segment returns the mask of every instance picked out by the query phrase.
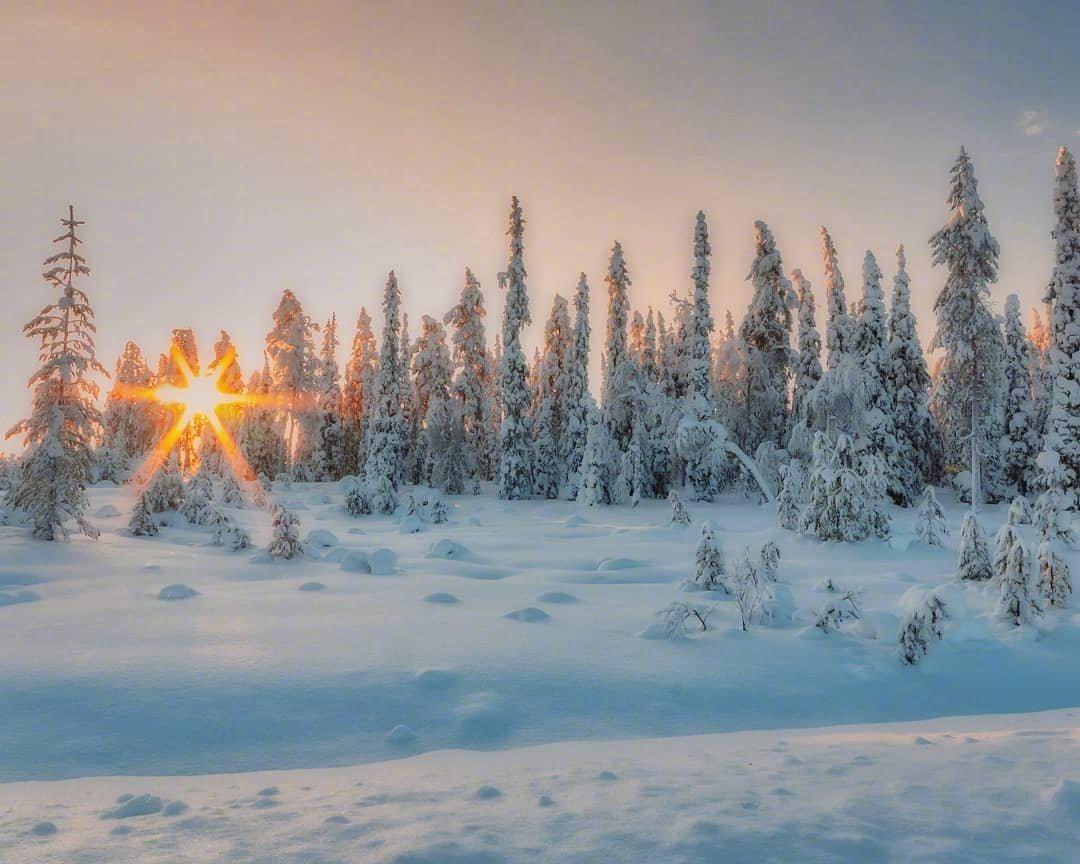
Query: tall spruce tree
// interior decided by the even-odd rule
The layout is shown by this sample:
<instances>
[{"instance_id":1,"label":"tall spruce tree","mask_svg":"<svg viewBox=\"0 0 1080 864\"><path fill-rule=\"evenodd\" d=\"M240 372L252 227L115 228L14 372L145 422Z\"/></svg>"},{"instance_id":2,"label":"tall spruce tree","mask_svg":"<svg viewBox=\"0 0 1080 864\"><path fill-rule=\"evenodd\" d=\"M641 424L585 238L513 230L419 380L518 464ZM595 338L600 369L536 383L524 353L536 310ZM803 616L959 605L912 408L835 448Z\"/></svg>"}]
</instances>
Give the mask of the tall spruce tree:
<instances>
[{"instance_id":1,"label":"tall spruce tree","mask_svg":"<svg viewBox=\"0 0 1080 864\"><path fill-rule=\"evenodd\" d=\"M73 522L80 533L93 538L99 533L85 518L92 460L91 444L103 421L95 404L100 390L92 374L109 375L96 358L94 313L87 294L75 282L91 273L84 257L77 249L82 243L76 231L84 222L76 219L71 205L67 217L60 220L65 231L55 241L62 249L45 260L44 280L60 297L49 303L22 328L26 337L39 341L41 366L31 377L28 385L34 392L31 416L15 425L6 436L22 435L27 449L22 463L21 477L9 496L11 505L26 512L35 538L48 541L68 538L68 522Z\"/></svg>"},{"instance_id":2,"label":"tall spruce tree","mask_svg":"<svg viewBox=\"0 0 1080 864\"><path fill-rule=\"evenodd\" d=\"M989 286L997 280L999 246L989 230L971 160L963 148L951 171L951 188L946 202L952 213L945 225L930 238L933 265L947 268L946 282L935 302L938 328L931 346L945 351L935 395L945 443L945 453L948 464L967 468L970 476L970 497L973 510L979 510L985 494L996 501L1003 492L995 460L1000 402L1002 338L989 304Z\"/></svg>"},{"instance_id":3,"label":"tall spruce tree","mask_svg":"<svg viewBox=\"0 0 1080 864\"><path fill-rule=\"evenodd\" d=\"M503 353L499 377L500 383L502 417L499 440L499 497L511 500L528 498L532 496L533 468L532 434L529 427L530 397L527 382L528 373L526 360L521 345L521 329L530 322L523 255L524 218L518 198L513 196L508 229L510 255L506 273L501 275L506 291L502 333Z\"/></svg>"},{"instance_id":4,"label":"tall spruce tree","mask_svg":"<svg viewBox=\"0 0 1080 864\"><path fill-rule=\"evenodd\" d=\"M826 282L827 325L826 330L827 369L834 369L840 360L851 349L852 331L853 324L848 314L843 276L839 268L837 251L830 235L825 227L821 225L820 232Z\"/></svg>"},{"instance_id":5,"label":"tall spruce tree","mask_svg":"<svg viewBox=\"0 0 1080 864\"><path fill-rule=\"evenodd\" d=\"M364 474L372 511L382 513L390 513L396 508L398 483L401 475L402 445L402 377L399 344L401 329L400 306L400 293L395 272L390 270L384 290L383 306L384 316L380 366L376 378Z\"/></svg>"},{"instance_id":6,"label":"tall spruce tree","mask_svg":"<svg viewBox=\"0 0 1080 864\"><path fill-rule=\"evenodd\" d=\"M549 317L545 326L543 351L537 369L538 396L534 427L536 453L535 494L540 497L551 499L557 498L566 480L566 468L562 443L565 437L568 417L568 406L565 400L569 388L571 352L573 342L567 301L558 293L554 299Z\"/></svg>"},{"instance_id":7,"label":"tall spruce tree","mask_svg":"<svg viewBox=\"0 0 1080 864\"><path fill-rule=\"evenodd\" d=\"M1040 441L1034 423L1034 407L1032 395L1030 344L1022 324L1018 295L1012 294L1006 298L1004 331L1005 353L1003 363L1004 385L1004 408L1005 434L1002 441L1004 480L1021 495L1026 495L1034 489L1035 463Z\"/></svg>"},{"instance_id":8,"label":"tall spruce tree","mask_svg":"<svg viewBox=\"0 0 1080 864\"><path fill-rule=\"evenodd\" d=\"M608 314L605 339L601 405L604 419L617 450L621 453L629 442L637 388L634 364L629 352L627 327L629 311L628 291L631 281L621 245L617 241L612 249L605 281L608 287Z\"/></svg>"},{"instance_id":9,"label":"tall spruce tree","mask_svg":"<svg viewBox=\"0 0 1080 864\"><path fill-rule=\"evenodd\" d=\"M367 429L374 402L375 383L379 367L378 347L371 325L371 318L365 307L361 307L349 356L346 365L343 386L342 414L346 437L344 460L342 470L344 474L353 475L360 473L365 463Z\"/></svg>"},{"instance_id":10,"label":"tall spruce tree","mask_svg":"<svg viewBox=\"0 0 1080 864\"><path fill-rule=\"evenodd\" d=\"M809 455L812 440L807 433L814 427L810 410L812 393L823 375L821 360L821 340L816 324L815 300L811 284L797 268L792 274L792 281L797 291L798 303L798 358L795 366L791 416L791 431L787 447Z\"/></svg>"},{"instance_id":11,"label":"tall spruce tree","mask_svg":"<svg viewBox=\"0 0 1080 864\"><path fill-rule=\"evenodd\" d=\"M589 318L589 289L586 274L581 272L575 291L573 300L574 314L570 344L568 349L565 402L566 408L565 430L561 444L560 459L564 466L566 481L566 494L569 499L576 500L580 482L580 473L589 431L589 417L593 406L589 388L589 373L588 364L591 329Z\"/></svg>"},{"instance_id":12,"label":"tall spruce tree","mask_svg":"<svg viewBox=\"0 0 1080 864\"><path fill-rule=\"evenodd\" d=\"M491 479L491 407L487 398L488 382L491 375L490 362L487 354L484 319L486 314L480 283L467 267L465 274L465 282L459 301L445 316L444 323L453 328L452 343L452 354L456 372L452 387L453 396L460 403L463 432L463 447L466 471L474 479Z\"/></svg>"}]
</instances>

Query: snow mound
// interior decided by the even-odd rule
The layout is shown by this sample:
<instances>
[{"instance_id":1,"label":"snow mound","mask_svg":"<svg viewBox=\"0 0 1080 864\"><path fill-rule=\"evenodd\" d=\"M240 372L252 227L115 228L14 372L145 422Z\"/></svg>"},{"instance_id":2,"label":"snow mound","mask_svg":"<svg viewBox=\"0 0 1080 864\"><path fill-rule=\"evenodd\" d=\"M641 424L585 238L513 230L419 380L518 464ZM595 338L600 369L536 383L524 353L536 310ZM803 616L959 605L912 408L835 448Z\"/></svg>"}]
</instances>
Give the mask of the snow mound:
<instances>
[{"instance_id":1,"label":"snow mound","mask_svg":"<svg viewBox=\"0 0 1080 864\"><path fill-rule=\"evenodd\" d=\"M588 524L588 520L583 516L579 514L572 514L565 519L564 526L570 528L578 527L582 525Z\"/></svg>"},{"instance_id":2,"label":"snow mound","mask_svg":"<svg viewBox=\"0 0 1080 864\"><path fill-rule=\"evenodd\" d=\"M370 559L371 573L378 575L392 575L395 571L397 560L396 554L392 550L385 548L381 548L376 550L371 554Z\"/></svg>"},{"instance_id":3,"label":"snow mound","mask_svg":"<svg viewBox=\"0 0 1080 864\"><path fill-rule=\"evenodd\" d=\"M594 776L596 780L607 782L613 782L618 779L617 775L613 772L609 770L602 770Z\"/></svg>"},{"instance_id":4,"label":"snow mound","mask_svg":"<svg viewBox=\"0 0 1080 864\"><path fill-rule=\"evenodd\" d=\"M449 605L457 604L460 602L459 598L452 594L445 592L437 592L426 595L422 598L424 602L436 604Z\"/></svg>"},{"instance_id":5,"label":"snow mound","mask_svg":"<svg viewBox=\"0 0 1080 864\"><path fill-rule=\"evenodd\" d=\"M318 560L331 563L341 563L351 550L345 547L339 546L335 546L327 550Z\"/></svg>"},{"instance_id":6,"label":"snow mound","mask_svg":"<svg viewBox=\"0 0 1080 864\"><path fill-rule=\"evenodd\" d=\"M329 816L324 820L324 824L334 825L337 824L348 824L352 822L348 817L342 814L336 814Z\"/></svg>"},{"instance_id":7,"label":"snow mound","mask_svg":"<svg viewBox=\"0 0 1080 864\"><path fill-rule=\"evenodd\" d=\"M510 612L503 616L504 618L527 623L534 623L546 621L550 619L550 615L541 609L534 607L526 607L521 609Z\"/></svg>"},{"instance_id":8,"label":"snow mound","mask_svg":"<svg viewBox=\"0 0 1080 864\"><path fill-rule=\"evenodd\" d=\"M447 538L442 538L431 545L427 554L428 558L459 560L467 559L471 557L470 551L463 545Z\"/></svg>"},{"instance_id":9,"label":"snow mound","mask_svg":"<svg viewBox=\"0 0 1080 864\"><path fill-rule=\"evenodd\" d=\"M45 579L25 573L19 572L4 571L0 573L0 588L15 587L25 587L45 583Z\"/></svg>"},{"instance_id":10,"label":"snow mound","mask_svg":"<svg viewBox=\"0 0 1080 864\"><path fill-rule=\"evenodd\" d=\"M599 561L596 568L597 572L606 572L619 571L638 568L642 566L642 562L628 558L604 558Z\"/></svg>"},{"instance_id":11,"label":"snow mound","mask_svg":"<svg viewBox=\"0 0 1080 864\"><path fill-rule=\"evenodd\" d=\"M897 551L907 551L913 543L913 535L896 533L890 538L888 542L890 549Z\"/></svg>"},{"instance_id":12,"label":"snow mound","mask_svg":"<svg viewBox=\"0 0 1080 864\"><path fill-rule=\"evenodd\" d=\"M25 603L30 603L40 601L41 597L36 592L25 590L10 592L0 591L0 607L9 606Z\"/></svg>"},{"instance_id":13,"label":"snow mound","mask_svg":"<svg viewBox=\"0 0 1080 864\"><path fill-rule=\"evenodd\" d=\"M164 801L159 797L148 794L144 794L136 796L131 796L114 808L102 814L101 819L125 819L155 814L161 812L164 806Z\"/></svg>"},{"instance_id":14,"label":"snow mound","mask_svg":"<svg viewBox=\"0 0 1080 864\"><path fill-rule=\"evenodd\" d=\"M412 743L417 738L415 733L409 726L402 724L397 724L384 736L384 740L389 744L397 746L402 746Z\"/></svg>"},{"instance_id":15,"label":"snow mound","mask_svg":"<svg viewBox=\"0 0 1080 864\"><path fill-rule=\"evenodd\" d=\"M110 504L106 504L97 509L94 514L96 518L114 518L121 515L119 509Z\"/></svg>"},{"instance_id":16,"label":"snow mound","mask_svg":"<svg viewBox=\"0 0 1080 864\"><path fill-rule=\"evenodd\" d=\"M490 693L475 693L467 697L454 711L460 721L460 735L471 743L480 743L493 741L499 739L509 731L511 723L508 713Z\"/></svg>"},{"instance_id":17,"label":"snow mound","mask_svg":"<svg viewBox=\"0 0 1080 864\"><path fill-rule=\"evenodd\" d=\"M502 791L493 785L483 785L476 790L473 797L477 800L493 800L502 797Z\"/></svg>"},{"instance_id":18,"label":"snow mound","mask_svg":"<svg viewBox=\"0 0 1080 864\"><path fill-rule=\"evenodd\" d=\"M157 595L159 600L168 601L184 600L198 596L199 592L189 586L182 583L175 583L162 588Z\"/></svg>"},{"instance_id":19,"label":"snow mound","mask_svg":"<svg viewBox=\"0 0 1080 864\"><path fill-rule=\"evenodd\" d=\"M280 792L279 788L275 786L270 786L262 789L257 792L257 796L262 797L271 797L278 796Z\"/></svg>"},{"instance_id":20,"label":"snow mound","mask_svg":"<svg viewBox=\"0 0 1080 864\"><path fill-rule=\"evenodd\" d=\"M57 825L50 821L43 821L35 824L31 829L31 834L40 837L51 836L58 833Z\"/></svg>"},{"instance_id":21,"label":"snow mound","mask_svg":"<svg viewBox=\"0 0 1080 864\"><path fill-rule=\"evenodd\" d=\"M855 624L853 631L856 636L864 639L888 641L895 640L899 631L899 620L896 615L882 611L865 612Z\"/></svg>"},{"instance_id":22,"label":"snow mound","mask_svg":"<svg viewBox=\"0 0 1080 864\"><path fill-rule=\"evenodd\" d=\"M538 797L537 804L540 807L549 807L554 806L555 802L549 795L544 794Z\"/></svg>"},{"instance_id":23,"label":"snow mound","mask_svg":"<svg viewBox=\"0 0 1080 864\"><path fill-rule=\"evenodd\" d=\"M354 535L365 535L367 532L363 529L359 527L354 526L347 529L346 533Z\"/></svg>"},{"instance_id":24,"label":"snow mound","mask_svg":"<svg viewBox=\"0 0 1080 864\"><path fill-rule=\"evenodd\" d=\"M455 684L459 678L458 674L449 670L433 668L419 671L413 679L413 683L420 688L428 690L441 690L446 689Z\"/></svg>"},{"instance_id":25,"label":"snow mound","mask_svg":"<svg viewBox=\"0 0 1080 864\"><path fill-rule=\"evenodd\" d=\"M350 550L341 558L340 565L340 569L346 572L350 572L369 573L373 572L372 562L368 554L360 550Z\"/></svg>"},{"instance_id":26,"label":"snow mound","mask_svg":"<svg viewBox=\"0 0 1080 864\"><path fill-rule=\"evenodd\" d=\"M403 518L399 524L399 533L404 534L414 534L419 533L424 529L421 520L416 515L411 515Z\"/></svg>"},{"instance_id":27,"label":"snow mound","mask_svg":"<svg viewBox=\"0 0 1080 864\"><path fill-rule=\"evenodd\" d=\"M305 542L309 545L317 547L328 548L338 546L339 542L338 537L329 530L321 529L314 529L308 533L307 537Z\"/></svg>"},{"instance_id":28,"label":"snow mound","mask_svg":"<svg viewBox=\"0 0 1080 864\"><path fill-rule=\"evenodd\" d=\"M581 601L576 595L561 591L549 591L541 594L536 597L537 602L553 604L575 604Z\"/></svg>"},{"instance_id":29,"label":"snow mound","mask_svg":"<svg viewBox=\"0 0 1080 864\"><path fill-rule=\"evenodd\" d=\"M1044 797L1058 815L1075 826L1080 823L1080 781L1063 779L1048 791Z\"/></svg>"},{"instance_id":30,"label":"snow mound","mask_svg":"<svg viewBox=\"0 0 1080 864\"><path fill-rule=\"evenodd\" d=\"M316 592L324 590L327 587L323 583L315 581L310 581L304 583L299 586L298 590L304 592Z\"/></svg>"},{"instance_id":31,"label":"snow mound","mask_svg":"<svg viewBox=\"0 0 1080 864\"><path fill-rule=\"evenodd\" d=\"M182 800L175 800L168 803L161 811L162 815L166 817L172 817L184 814L191 808Z\"/></svg>"}]
</instances>

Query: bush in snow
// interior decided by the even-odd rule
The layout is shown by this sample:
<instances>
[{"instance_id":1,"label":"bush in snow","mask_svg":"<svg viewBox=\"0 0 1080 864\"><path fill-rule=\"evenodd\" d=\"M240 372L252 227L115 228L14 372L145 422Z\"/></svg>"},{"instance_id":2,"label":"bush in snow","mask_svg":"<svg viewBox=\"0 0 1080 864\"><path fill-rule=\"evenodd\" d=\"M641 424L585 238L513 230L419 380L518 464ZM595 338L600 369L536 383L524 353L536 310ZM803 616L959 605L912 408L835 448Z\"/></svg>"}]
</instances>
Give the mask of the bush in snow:
<instances>
[{"instance_id":1,"label":"bush in snow","mask_svg":"<svg viewBox=\"0 0 1080 864\"><path fill-rule=\"evenodd\" d=\"M781 553L775 542L769 540L762 547L760 551L760 557L762 574L770 581L775 581L776 575L781 557Z\"/></svg>"},{"instance_id":2,"label":"bush in snow","mask_svg":"<svg viewBox=\"0 0 1080 864\"><path fill-rule=\"evenodd\" d=\"M371 504L364 485L357 477L346 477L342 483L345 488L344 497L346 511L352 516L357 517L364 515L370 515L372 511Z\"/></svg>"},{"instance_id":3,"label":"bush in snow","mask_svg":"<svg viewBox=\"0 0 1080 864\"><path fill-rule=\"evenodd\" d=\"M365 495L367 499L370 512L384 514L392 514L398 506L398 496L391 477L387 474L380 474L373 479L369 479L366 485Z\"/></svg>"},{"instance_id":4,"label":"bush in snow","mask_svg":"<svg viewBox=\"0 0 1080 864\"><path fill-rule=\"evenodd\" d=\"M826 634L839 630L842 624L849 620L858 620L861 616L858 593L854 590L846 590L835 598L828 601L816 614L814 626Z\"/></svg>"},{"instance_id":5,"label":"bush in snow","mask_svg":"<svg viewBox=\"0 0 1080 864\"><path fill-rule=\"evenodd\" d=\"M1033 518L1033 514L1031 505L1027 498L1022 495L1018 495L1012 501L1008 510L1008 521L1013 524L1018 525L1028 525L1032 524Z\"/></svg>"},{"instance_id":6,"label":"bush in snow","mask_svg":"<svg viewBox=\"0 0 1080 864\"><path fill-rule=\"evenodd\" d=\"M269 555L274 558L289 559L303 555L303 549L299 537L299 519L282 505L276 505L273 512L273 538L268 548Z\"/></svg>"},{"instance_id":7,"label":"bush in snow","mask_svg":"<svg viewBox=\"0 0 1080 864\"><path fill-rule=\"evenodd\" d=\"M183 516L191 523L197 525L210 525L213 520L213 486L209 474L200 468L183 490L183 499L180 510Z\"/></svg>"},{"instance_id":8,"label":"bush in snow","mask_svg":"<svg viewBox=\"0 0 1080 864\"><path fill-rule=\"evenodd\" d=\"M852 438L844 433L833 436L818 432L815 436L813 469L807 482L806 505L801 521L801 530L823 540L848 542L862 540L873 534L884 539L889 533L888 515L884 508L884 477L882 460L874 454L864 453L860 455Z\"/></svg>"},{"instance_id":9,"label":"bush in snow","mask_svg":"<svg viewBox=\"0 0 1080 864\"><path fill-rule=\"evenodd\" d=\"M1004 580L1009 564L1009 555L1013 545L1020 540L1020 535L1012 522L1006 522L999 529L995 536L995 546L992 564L993 575L998 585Z\"/></svg>"},{"instance_id":10,"label":"bush in snow","mask_svg":"<svg viewBox=\"0 0 1080 864\"><path fill-rule=\"evenodd\" d=\"M1037 616L1041 615L1042 611L1031 590L1031 556L1026 544L1022 539L1017 538L1010 550L1006 572L1000 588L1000 593L995 612L998 618L1016 626L1032 623Z\"/></svg>"},{"instance_id":11,"label":"bush in snow","mask_svg":"<svg viewBox=\"0 0 1080 864\"><path fill-rule=\"evenodd\" d=\"M742 557L734 564L733 573L734 592L736 604L740 614L740 623L743 631L748 631L749 627L754 621L765 598L759 571L750 553L750 548L746 548Z\"/></svg>"},{"instance_id":12,"label":"bush in snow","mask_svg":"<svg viewBox=\"0 0 1080 864\"><path fill-rule=\"evenodd\" d=\"M140 494L134 506L129 524L129 529L133 536L153 536L158 534L160 528L153 517L152 511L147 501L146 492Z\"/></svg>"},{"instance_id":13,"label":"bush in snow","mask_svg":"<svg viewBox=\"0 0 1080 864\"><path fill-rule=\"evenodd\" d=\"M707 631L707 622L715 607L710 607L706 609L697 608L681 602L674 602L655 614L659 620L660 635L668 639L682 639L687 635L688 624L692 623L696 626L700 626L702 632Z\"/></svg>"},{"instance_id":14,"label":"bush in snow","mask_svg":"<svg viewBox=\"0 0 1080 864\"><path fill-rule=\"evenodd\" d=\"M949 618L945 602L933 591L926 593L921 600L911 608L902 621L898 638L901 661L909 665L916 665L927 652L930 642L943 638L943 622Z\"/></svg>"},{"instance_id":15,"label":"bush in snow","mask_svg":"<svg viewBox=\"0 0 1080 864\"><path fill-rule=\"evenodd\" d=\"M221 502L226 505L239 507L243 505L243 496L241 488L235 478L228 474L223 480L221 494Z\"/></svg>"},{"instance_id":16,"label":"bush in snow","mask_svg":"<svg viewBox=\"0 0 1080 864\"><path fill-rule=\"evenodd\" d=\"M1062 513L1060 494L1054 487L1040 494L1036 502L1033 520L1039 536L1044 539L1048 538L1059 540L1067 544L1072 545L1077 541L1069 523L1071 513Z\"/></svg>"},{"instance_id":17,"label":"bush in snow","mask_svg":"<svg viewBox=\"0 0 1080 864\"><path fill-rule=\"evenodd\" d=\"M993 569L983 529L974 512L970 511L965 516L962 523L960 552L957 570L957 577L962 580L975 581L986 581L993 577Z\"/></svg>"},{"instance_id":18,"label":"bush in snow","mask_svg":"<svg viewBox=\"0 0 1080 864\"><path fill-rule=\"evenodd\" d=\"M239 551L250 548L252 544L250 536L245 530L226 515L222 514L222 518L216 524L214 543L231 551Z\"/></svg>"},{"instance_id":19,"label":"bush in snow","mask_svg":"<svg viewBox=\"0 0 1080 864\"><path fill-rule=\"evenodd\" d=\"M668 499L671 504L671 525L688 526L691 524L691 520L690 515L679 495L675 490L671 490L668 495Z\"/></svg>"},{"instance_id":20,"label":"bush in snow","mask_svg":"<svg viewBox=\"0 0 1080 864\"><path fill-rule=\"evenodd\" d=\"M173 464L168 464L156 473L144 491L147 502L152 512L157 513L178 509L184 501L184 492L182 480L178 471Z\"/></svg>"},{"instance_id":21,"label":"bush in snow","mask_svg":"<svg viewBox=\"0 0 1080 864\"><path fill-rule=\"evenodd\" d=\"M722 545L711 522L706 521L702 526L702 534L696 549L695 558L695 575L694 580L698 585L706 590L718 590L726 594L731 593L725 579L726 569Z\"/></svg>"},{"instance_id":22,"label":"bush in snow","mask_svg":"<svg viewBox=\"0 0 1080 864\"><path fill-rule=\"evenodd\" d=\"M1046 600L1048 606L1060 608L1066 606L1068 597L1072 592L1070 569L1062 554L1060 540L1046 539L1041 542L1037 551L1038 578L1036 589L1039 596Z\"/></svg>"},{"instance_id":23,"label":"bush in snow","mask_svg":"<svg viewBox=\"0 0 1080 864\"><path fill-rule=\"evenodd\" d=\"M793 531L799 530L800 520L805 504L805 496L806 472L802 461L794 458L784 468L782 474L783 480L780 493L777 500L777 511L778 523L781 528Z\"/></svg>"},{"instance_id":24,"label":"bush in snow","mask_svg":"<svg viewBox=\"0 0 1080 864\"><path fill-rule=\"evenodd\" d=\"M928 485L925 489L915 516L914 533L916 538L927 545L939 547L943 545L944 537L948 535L949 531L943 511L937 499L933 487Z\"/></svg>"},{"instance_id":25,"label":"bush in snow","mask_svg":"<svg viewBox=\"0 0 1080 864\"><path fill-rule=\"evenodd\" d=\"M427 519L433 524L442 524L448 522L448 512L446 504L442 497L436 494L425 501Z\"/></svg>"}]
</instances>

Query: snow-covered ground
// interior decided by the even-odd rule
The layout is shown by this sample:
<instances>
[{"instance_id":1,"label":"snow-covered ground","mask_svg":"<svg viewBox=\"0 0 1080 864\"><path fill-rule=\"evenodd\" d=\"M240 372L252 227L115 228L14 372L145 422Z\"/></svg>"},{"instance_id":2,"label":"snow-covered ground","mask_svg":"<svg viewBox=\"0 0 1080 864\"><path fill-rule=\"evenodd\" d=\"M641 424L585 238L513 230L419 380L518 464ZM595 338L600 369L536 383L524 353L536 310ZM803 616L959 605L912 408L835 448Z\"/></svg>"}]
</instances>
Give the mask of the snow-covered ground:
<instances>
[{"instance_id":1,"label":"snow-covered ground","mask_svg":"<svg viewBox=\"0 0 1080 864\"><path fill-rule=\"evenodd\" d=\"M130 489L94 488L91 511L103 533L98 542L34 543L19 528L0 529L0 782L0 861L413 861L620 860L695 861L788 860L805 848L804 860L1066 860L1080 840L1078 712L988 716L1080 707L1080 615L1072 609L1047 615L1038 629L1011 630L993 619L993 587L951 584L943 592L952 615L944 637L917 668L902 666L895 650L900 597L913 586L949 583L962 507L945 501L953 535L946 550L910 542L911 512L895 511L894 541L830 546L777 529L773 513L734 496L714 505L690 504L693 527L671 527L666 502L590 510L565 502L501 502L488 495L453 498L449 523L402 534L401 519L347 516L336 485L299 485L274 493L301 517L302 532L331 532L300 561L268 562L256 550L228 553L178 517L154 539L127 535ZM741 633L733 602L683 590L703 519L714 522L729 556L773 539L783 552L778 577L791 588L794 620ZM678 600L719 604L706 633L676 642L641 638L657 609ZM827 636L806 623L831 598L822 586L861 589L862 620ZM123 792L186 802L184 813L100 821ZM233 513L261 547L270 539L269 513L249 507ZM160 589L179 583L199 592L188 599L159 600ZM995 531L1005 511L987 507L983 523ZM56 834L34 834L42 821L55 822Z\"/></svg>"}]
</instances>

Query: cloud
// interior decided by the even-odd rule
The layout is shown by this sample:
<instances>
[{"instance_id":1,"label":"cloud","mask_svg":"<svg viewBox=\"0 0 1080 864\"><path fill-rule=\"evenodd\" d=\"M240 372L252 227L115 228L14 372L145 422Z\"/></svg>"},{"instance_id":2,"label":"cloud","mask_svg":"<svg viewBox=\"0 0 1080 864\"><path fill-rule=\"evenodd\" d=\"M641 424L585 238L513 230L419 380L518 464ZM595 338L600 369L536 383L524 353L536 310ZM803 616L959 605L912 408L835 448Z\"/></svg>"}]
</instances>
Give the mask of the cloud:
<instances>
[{"instance_id":1,"label":"cloud","mask_svg":"<svg viewBox=\"0 0 1080 864\"><path fill-rule=\"evenodd\" d=\"M1016 123L1017 128L1026 136L1038 136L1048 129L1050 125L1048 115L1046 109L1038 109L1021 111Z\"/></svg>"}]
</instances>

